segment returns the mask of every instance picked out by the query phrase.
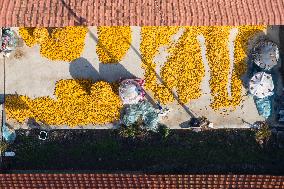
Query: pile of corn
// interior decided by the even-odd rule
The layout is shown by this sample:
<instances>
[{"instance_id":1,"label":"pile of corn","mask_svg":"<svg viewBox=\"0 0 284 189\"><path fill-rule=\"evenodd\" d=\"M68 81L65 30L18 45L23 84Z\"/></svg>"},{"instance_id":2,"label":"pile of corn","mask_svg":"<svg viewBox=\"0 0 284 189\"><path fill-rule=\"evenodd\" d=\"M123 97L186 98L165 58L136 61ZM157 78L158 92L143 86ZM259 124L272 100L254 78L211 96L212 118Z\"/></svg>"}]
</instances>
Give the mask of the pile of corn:
<instances>
[{"instance_id":1,"label":"pile of corn","mask_svg":"<svg viewBox=\"0 0 284 189\"><path fill-rule=\"evenodd\" d=\"M14 95L8 95L6 98L5 105L6 113L8 117L8 118L17 120L17 121L21 123L25 121L25 120L33 115L31 110L29 106L31 101L28 97L24 96Z\"/></svg>"},{"instance_id":2,"label":"pile of corn","mask_svg":"<svg viewBox=\"0 0 284 189\"><path fill-rule=\"evenodd\" d=\"M103 124L112 122L119 119L120 115L120 110L122 106L119 96L113 91L113 86L108 83L102 81L94 83L88 80L61 80L56 83L55 94L57 98L56 100L49 97L41 97L32 100L25 96L12 95L7 97L6 104L6 109L8 118L15 119L21 123L25 121L28 118L33 118L38 121L51 125L67 125L71 126L93 124Z\"/></svg>"},{"instance_id":3,"label":"pile of corn","mask_svg":"<svg viewBox=\"0 0 284 189\"><path fill-rule=\"evenodd\" d=\"M49 35L47 28L20 28L19 33L27 45L27 46L31 47L37 43L40 44L40 51L41 55L49 59L54 60L71 61L77 58L79 58L84 48L84 44L85 38L87 31L87 27L75 26L70 26L62 28L56 28L52 30L51 35Z\"/></svg>"},{"instance_id":4,"label":"pile of corn","mask_svg":"<svg viewBox=\"0 0 284 189\"><path fill-rule=\"evenodd\" d=\"M186 30L177 43L178 44L171 44L170 39L179 29L179 27L142 27L142 40L140 50L143 57L143 67L145 70L145 87L153 92L155 98L163 103L167 103L174 100L172 90L176 89L180 103L187 103L192 99L196 99L201 96L200 85L204 75L204 67L201 56L201 49L196 37L203 34L206 43L207 59L209 63L211 77L210 82L211 94L213 98L211 106L214 110L231 107L234 108L239 105L242 99L242 82L240 78L246 72L246 64L245 60L247 52L246 51L248 40L258 32L264 30L265 26L242 26L238 27L239 31L238 35L235 41L235 51L234 53L235 59L231 82L231 96L229 96L227 89L230 62L228 44L230 30L234 27L224 26L214 26L210 27L185 27ZM155 69L156 65L153 61L154 56L158 53L158 48L164 45L170 46L169 50L170 56L161 70L161 74L162 84L158 84L158 78Z\"/></svg>"},{"instance_id":5,"label":"pile of corn","mask_svg":"<svg viewBox=\"0 0 284 189\"><path fill-rule=\"evenodd\" d=\"M233 27L225 26L212 26L207 28L207 30L203 34L205 38L206 46L206 50L207 50L206 54L210 69L211 77L209 82L211 90L211 94L213 98L213 102L211 103L211 107L216 110L221 108L225 108L231 105L227 89L229 69L230 69L230 60L229 55L228 42L230 31Z\"/></svg>"},{"instance_id":6,"label":"pile of corn","mask_svg":"<svg viewBox=\"0 0 284 189\"><path fill-rule=\"evenodd\" d=\"M155 70L156 66L153 60L155 56L159 51L159 47L166 45L170 45L171 41L171 36L175 34L179 29L179 27L157 26L148 26L146 27L142 27L141 32L142 41L141 42L140 49L142 56L142 67L145 71L145 85L146 89L151 90L155 98L164 104L174 101L174 98L171 89L163 84L157 84L158 79Z\"/></svg>"},{"instance_id":7,"label":"pile of corn","mask_svg":"<svg viewBox=\"0 0 284 189\"><path fill-rule=\"evenodd\" d=\"M241 103L242 97L242 84L241 77L246 71L246 64L245 60L247 56L247 44L250 38L259 32L266 28L263 26L244 26L238 27L239 32L235 41L234 63L234 67L232 75L231 84L231 95L230 97L227 90L229 69L230 64L228 44L230 29L231 31L232 27L222 26L224 27L208 27L206 32L203 33L206 39L207 57L209 63L211 75L210 84L211 89L211 93L213 97L213 101L210 106L215 110L228 107L235 108Z\"/></svg>"},{"instance_id":8,"label":"pile of corn","mask_svg":"<svg viewBox=\"0 0 284 189\"><path fill-rule=\"evenodd\" d=\"M44 41L48 39L49 35L49 33L47 29L45 28L35 28L33 32L33 36L36 42L40 44Z\"/></svg>"},{"instance_id":9,"label":"pile of corn","mask_svg":"<svg viewBox=\"0 0 284 189\"><path fill-rule=\"evenodd\" d=\"M162 103L165 104L173 101L174 97L172 92L176 87L179 103L187 103L192 99L196 99L201 96L200 85L205 73L201 55L201 50L196 36L204 31L204 27L184 27L185 31L179 40L176 44L171 43L171 38L181 27L142 27L142 40L140 48L143 58L143 67L145 71L146 88L150 90L154 93L154 97ZM154 56L158 53L158 48L165 45L170 47L168 51L170 55L168 60L162 68L160 73L155 73L155 69L156 65L153 61ZM163 84L157 84L156 82L161 79ZM161 78L157 78L157 74L161 74Z\"/></svg>"},{"instance_id":10,"label":"pile of corn","mask_svg":"<svg viewBox=\"0 0 284 189\"><path fill-rule=\"evenodd\" d=\"M25 42L28 47L30 47L34 46L37 42L33 34L33 32L35 28L29 28L21 27L23 28L19 28L19 34Z\"/></svg>"},{"instance_id":11,"label":"pile of corn","mask_svg":"<svg viewBox=\"0 0 284 189\"><path fill-rule=\"evenodd\" d=\"M201 95L200 85L205 73L204 66L202 61L201 52L201 48L197 39L197 35L202 31L202 27L185 27L185 31L179 40L177 44L172 46L169 50L171 55L168 60L163 67L161 71L161 76L163 80L166 84L168 88L172 89L175 87L177 90L178 98L181 103L188 103L192 99L198 99Z\"/></svg>"},{"instance_id":12,"label":"pile of corn","mask_svg":"<svg viewBox=\"0 0 284 189\"><path fill-rule=\"evenodd\" d=\"M131 32L131 28L128 26L100 26L102 27L98 27L98 43L96 49L100 62L105 63L116 63L120 61L125 55L130 47L130 46L132 39Z\"/></svg>"}]
</instances>

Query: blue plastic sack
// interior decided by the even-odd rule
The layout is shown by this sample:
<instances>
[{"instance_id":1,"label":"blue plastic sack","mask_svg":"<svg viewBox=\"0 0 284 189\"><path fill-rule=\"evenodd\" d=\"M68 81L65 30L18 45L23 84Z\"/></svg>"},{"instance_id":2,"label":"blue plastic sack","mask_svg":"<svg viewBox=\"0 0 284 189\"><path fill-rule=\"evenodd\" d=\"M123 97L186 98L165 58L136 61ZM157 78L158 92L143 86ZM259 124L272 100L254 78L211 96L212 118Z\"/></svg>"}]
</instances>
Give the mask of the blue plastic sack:
<instances>
[{"instance_id":1,"label":"blue plastic sack","mask_svg":"<svg viewBox=\"0 0 284 189\"><path fill-rule=\"evenodd\" d=\"M10 129L4 124L3 123L2 131L2 135L6 142L12 142L16 139L16 135L15 131Z\"/></svg>"},{"instance_id":2,"label":"blue plastic sack","mask_svg":"<svg viewBox=\"0 0 284 189\"><path fill-rule=\"evenodd\" d=\"M157 129L158 121L158 114L157 114L155 109L149 102L145 101L142 101L136 104L132 104L125 107L124 112L122 116L122 122L127 126L129 126L135 123L140 118L143 120L145 129L154 131Z\"/></svg>"},{"instance_id":3,"label":"blue plastic sack","mask_svg":"<svg viewBox=\"0 0 284 189\"><path fill-rule=\"evenodd\" d=\"M255 101L256 107L260 116L264 117L266 120L271 114L272 106L271 99L268 97L264 97L266 98L255 98Z\"/></svg>"}]
</instances>

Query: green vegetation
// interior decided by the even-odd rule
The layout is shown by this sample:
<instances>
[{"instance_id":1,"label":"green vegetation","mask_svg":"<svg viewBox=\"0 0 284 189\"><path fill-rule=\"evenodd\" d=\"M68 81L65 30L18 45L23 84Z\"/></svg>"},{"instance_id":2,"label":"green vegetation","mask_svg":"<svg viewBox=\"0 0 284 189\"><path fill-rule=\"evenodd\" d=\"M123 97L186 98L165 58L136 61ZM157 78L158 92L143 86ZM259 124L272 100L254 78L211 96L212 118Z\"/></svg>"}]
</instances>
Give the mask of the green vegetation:
<instances>
[{"instance_id":1,"label":"green vegetation","mask_svg":"<svg viewBox=\"0 0 284 189\"><path fill-rule=\"evenodd\" d=\"M158 127L158 132L164 140L166 138L168 137L170 133L170 129L165 125L160 124Z\"/></svg>"},{"instance_id":2,"label":"green vegetation","mask_svg":"<svg viewBox=\"0 0 284 189\"><path fill-rule=\"evenodd\" d=\"M269 141L272 134L271 130L270 129L268 124L264 122L259 122L258 125L259 123L259 128L256 133L255 136L256 140L261 146L266 145Z\"/></svg>"},{"instance_id":3,"label":"green vegetation","mask_svg":"<svg viewBox=\"0 0 284 189\"><path fill-rule=\"evenodd\" d=\"M8 147L8 143L7 143L3 141L1 141L0 144L0 153L1 153L5 152Z\"/></svg>"},{"instance_id":4,"label":"green vegetation","mask_svg":"<svg viewBox=\"0 0 284 189\"><path fill-rule=\"evenodd\" d=\"M255 139L256 131L252 130L209 130L196 133L188 130L173 130L168 134L166 129L162 136L168 135L164 140L160 133L149 133L146 135L127 138L120 136L118 130L55 130L50 132L48 140L44 141L39 141L37 135L38 131L33 131L27 134L27 131L18 131L16 142L8 149L16 152L16 156L9 166L12 169L47 170L72 170L135 171L158 172L193 173L197 172L206 173L253 173L278 174L283 173L284 167L283 156L284 158L284 150L275 147L273 137L268 144L266 148L262 148Z\"/></svg>"}]
</instances>

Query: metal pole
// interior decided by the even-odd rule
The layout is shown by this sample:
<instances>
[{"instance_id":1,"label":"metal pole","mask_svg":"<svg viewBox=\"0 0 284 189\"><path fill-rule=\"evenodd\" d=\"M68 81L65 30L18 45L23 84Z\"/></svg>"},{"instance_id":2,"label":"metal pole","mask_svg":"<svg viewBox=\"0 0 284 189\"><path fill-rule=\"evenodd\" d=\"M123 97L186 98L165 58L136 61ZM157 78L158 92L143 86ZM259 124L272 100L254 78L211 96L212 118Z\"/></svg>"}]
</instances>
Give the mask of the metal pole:
<instances>
[{"instance_id":1,"label":"metal pole","mask_svg":"<svg viewBox=\"0 0 284 189\"><path fill-rule=\"evenodd\" d=\"M5 51L3 54L3 98L2 111L2 115L1 130L0 129L1 137L1 143L3 140L3 136L2 131L3 133L3 127L5 120ZM3 26L1 29L1 36L3 33L2 34L3 28ZM2 155L1 153L0 157Z\"/></svg>"},{"instance_id":2,"label":"metal pole","mask_svg":"<svg viewBox=\"0 0 284 189\"><path fill-rule=\"evenodd\" d=\"M6 79L5 75L6 77L5 68L6 59L5 59L6 57L4 56L3 72L3 98L2 113L2 119L1 134L1 141L3 140L3 136L2 132L3 128L2 128L5 123L6 119L5 108L5 102L6 90L5 92L6 84Z\"/></svg>"},{"instance_id":3,"label":"metal pole","mask_svg":"<svg viewBox=\"0 0 284 189\"><path fill-rule=\"evenodd\" d=\"M3 97L2 112L2 121L1 125L0 129L1 127L1 133L0 131L1 137L1 143L3 140L3 126L5 123L5 56L3 56ZM3 155L1 151L0 154L0 164L2 168L3 160Z\"/></svg>"}]
</instances>

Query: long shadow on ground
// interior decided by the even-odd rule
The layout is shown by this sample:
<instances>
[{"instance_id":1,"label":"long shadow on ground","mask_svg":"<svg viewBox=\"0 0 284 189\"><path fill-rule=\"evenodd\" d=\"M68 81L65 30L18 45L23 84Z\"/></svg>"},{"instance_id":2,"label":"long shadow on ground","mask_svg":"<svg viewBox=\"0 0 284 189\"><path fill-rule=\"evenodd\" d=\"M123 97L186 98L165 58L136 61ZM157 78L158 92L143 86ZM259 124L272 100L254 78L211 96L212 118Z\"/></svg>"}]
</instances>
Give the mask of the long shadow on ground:
<instances>
[{"instance_id":1,"label":"long shadow on ground","mask_svg":"<svg viewBox=\"0 0 284 189\"><path fill-rule=\"evenodd\" d=\"M69 70L71 76L75 79L90 79L94 81L102 80L104 81L111 82L115 82L121 79L128 79L135 78L135 76L128 71L122 64L106 64L100 63L99 66L99 71L96 70L90 62L86 59L81 57L81 58L76 59L70 63Z\"/></svg>"}]
</instances>

